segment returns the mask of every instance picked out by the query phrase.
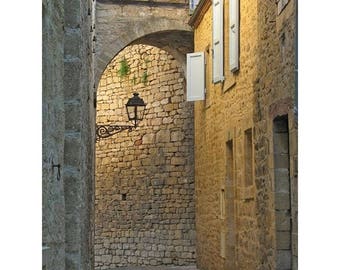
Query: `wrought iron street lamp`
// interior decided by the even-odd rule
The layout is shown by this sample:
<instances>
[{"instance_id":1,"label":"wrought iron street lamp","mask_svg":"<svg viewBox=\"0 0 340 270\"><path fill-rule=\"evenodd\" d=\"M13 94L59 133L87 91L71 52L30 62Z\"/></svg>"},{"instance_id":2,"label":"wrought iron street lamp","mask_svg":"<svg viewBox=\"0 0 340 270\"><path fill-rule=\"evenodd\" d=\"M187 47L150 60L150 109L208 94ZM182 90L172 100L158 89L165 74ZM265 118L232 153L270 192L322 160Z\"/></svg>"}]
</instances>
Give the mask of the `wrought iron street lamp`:
<instances>
[{"instance_id":1,"label":"wrought iron street lamp","mask_svg":"<svg viewBox=\"0 0 340 270\"><path fill-rule=\"evenodd\" d=\"M143 120L146 105L143 100L143 99L140 98L138 93L134 93L133 96L128 101L125 106L127 111L129 121L133 121L133 125L115 125L111 124L107 125L96 125L96 140L98 141L101 139L109 137L124 130L127 130L132 131L132 129L137 127L139 122Z\"/></svg>"}]
</instances>

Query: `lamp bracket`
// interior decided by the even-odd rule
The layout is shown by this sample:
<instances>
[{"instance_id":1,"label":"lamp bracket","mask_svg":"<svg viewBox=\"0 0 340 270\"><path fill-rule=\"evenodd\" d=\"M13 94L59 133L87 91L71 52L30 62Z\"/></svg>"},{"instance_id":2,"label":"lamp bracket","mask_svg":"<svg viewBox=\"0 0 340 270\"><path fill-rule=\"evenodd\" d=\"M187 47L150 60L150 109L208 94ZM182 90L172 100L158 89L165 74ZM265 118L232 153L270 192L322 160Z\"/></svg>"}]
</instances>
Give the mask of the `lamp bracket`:
<instances>
[{"instance_id":1,"label":"lamp bracket","mask_svg":"<svg viewBox=\"0 0 340 270\"><path fill-rule=\"evenodd\" d=\"M130 125L96 125L96 141L99 141L100 139L107 138L115 134L123 131L126 130L132 131L133 128L136 128L136 126Z\"/></svg>"}]
</instances>

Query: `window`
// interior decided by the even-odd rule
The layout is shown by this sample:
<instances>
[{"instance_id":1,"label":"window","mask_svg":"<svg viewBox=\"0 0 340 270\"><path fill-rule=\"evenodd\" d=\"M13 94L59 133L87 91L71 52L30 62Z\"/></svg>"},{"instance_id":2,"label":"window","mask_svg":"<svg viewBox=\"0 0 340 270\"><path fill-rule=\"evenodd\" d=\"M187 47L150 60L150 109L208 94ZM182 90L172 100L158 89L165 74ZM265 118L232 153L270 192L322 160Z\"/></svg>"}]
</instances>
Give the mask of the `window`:
<instances>
[{"instance_id":1,"label":"window","mask_svg":"<svg viewBox=\"0 0 340 270\"><path fill-rule=\"evenodd\" d=\"M275 192L275 209L276 231L276 270L287 270L292 269L292 251L291 244L292 240L291 207L290 171L289 143L288 120L288 115L279 116L274 119L273 127L274 161Z\"/></svg>"},{"instance_id":2,"label":"window","mask_svg":"<svg viewBox=\"0 0 340 270\"><path fill-rule=\"evenodd\" d=\"M245 164L244 172L244 176L245 178L244 183L246 187L249 186L253 185L253 158L254 160L253 153L253 146L252 129L250 128L245 131L244 136L244 166Z\"/></svg>"},{"instance_id":3,"label":"window","mask_svg":"<svg viewBox=\"0 0 340 270\"><path fill-rule=\"evenodd\" d=\"M233 139L226 141L226 188L225 192L226 200L226 208L225 212L226 212L225 224L227 229L226 233L225 242L226 240L225 247L225 252L223 249L225 255L226 261L225 261L227 269L236 269L236 233L237 229L236 224L236 189L234 175L234 152Z\"/></svg>"},{"instance_id":4,"label":"window","mask_svg":"<svg viewBox=\"0 0 340 270\"><path fill-rule=\"evenodd\" d=\"M220 194L220 218L223 219L225 218L226 212L226 205L225 194L225 190L223 189L221 189Z\"/></svg>"}]
</instances>

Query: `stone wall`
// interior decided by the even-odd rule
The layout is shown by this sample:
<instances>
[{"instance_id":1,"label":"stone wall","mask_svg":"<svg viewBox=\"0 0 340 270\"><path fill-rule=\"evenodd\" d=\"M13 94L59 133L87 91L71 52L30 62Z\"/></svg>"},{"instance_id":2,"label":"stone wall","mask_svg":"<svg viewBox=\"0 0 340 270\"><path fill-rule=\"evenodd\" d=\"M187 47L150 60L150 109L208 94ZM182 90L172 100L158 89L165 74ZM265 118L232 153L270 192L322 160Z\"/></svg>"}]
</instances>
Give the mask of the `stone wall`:
<instances>
[{"instance_id":1,"label":"stone wall","mask_svg":"<svg viewBox=\"0 0 340 270\"><path fill-rule=\"evenodd\" d=\"M90 31L94 21L94 2L89 0L59 1L53 1L45 0L43 4L43 249L44 269L93 269L93 222L94 196L94 138L95 116L93 93L94 71L93 63L92 44L93 37Z\"/></svg>"},{"instance_id":2,"label":"stone wall","mask_svg":"<svg viewBox=\"0 0 340 270\"><path fill-rule=\"evenodd\" d=\"M260 259L257 269L282 269L282 265L289 265L291 269L297 269L297 137L296 74L295 70L296 52L296 1L291 0L279 14L277 6L274 2L270 4L264 1L258 1L258 17L257 21L259 32L258 73L256 82L254 86L255 94L254 104L255 140L256 155L255 159L256 181L258 201L257 205L259 232L261 243L259 251ZM278 156L275 152L275 143L272 139L278 136L273 123L278 117L286 117L288 122L288 146L285 146L285 153ZM292 232L283 240L279 233L280 221L277 210L284 209L278 205L285 205L291 209L287 213L291 220L289 231ZM290 195L286 191L284 196L277 190L281 187L275 186L282 180L282 167L288 170L290 186ZM280 252L283 242L289 242L285 253ZM281 139L280 144L281 148L285 145ZM288 152L289 158L284 159ZM276 23L268 23L272 20ZM281 175L277 175L279 170Z\"/></svg>"},{"instance_id":3,"label":"stone wall","mask_svg":"<svg viewBox=\"0 0 340 270\"><path fill-rule=\"evenodd\" d=\"M65 67L64 84L65 128L65 145L64 156L65 162L63 170L66 215L65 226L66 240L67 244L66 249L66 269L72 269L78 268L85 269L93 269L93 234L94 190L94 134L95 122L94 91L93 87L94 81L92 34L91 29L94 23L94 10L92 1L76 0L78 1L65 1L65 42L64 63Z\"/></svg>"},{"instance_id":4,"label":"stone wall","mask_svg":"<svg viewBox=\"0 0 340 270\"><path fill-rule=\"evenodd\" d=\"M95 65L96 69L95 80L97 85L102 74L112 58L124 48L133 43L151 45L162 49L173 55L184 67L185 63L185 53L193 51L193 36L191 28L187 24L189 17L189 6L188 1L184 0L141 1L135 0L123 1L97 0L96 9L96 22L95 26L96 34L96 50Z\"/></svg>"},{"instance_id":5,"label":"stone wall","mask_svg":"<svg viewBox=\"0 0 340 270\"><path fill-rule=\"evenodd\" d=\"M195 51L205 51L207 64L206 69L207 92L205 101L195 102L195 172L197 215L197 264L200 269L252 269L256 259L256 248L258 244L255 207L255 192L253 179L245 172L246 146L245 142L248 132L252 135L253 121L253 81L255 74L256 59L255 57L257 37L256 18L256 2L247 2L241 1L241 5L240 62L240 71L235 74L229 73L228 46L228 3L225 1L225 53L225 74L226 80L222 83L212 84L212 46L211 42L212 9L210 5L195 31Z\"/></svg>"},{"instance_id":6,"label":"stone wall","mask_svg":"<svg viewBox=\"0 0 340 270\"><path fill-rule=\"evenodd\" d=\"M97 125L112 122L118 124L128 124L125 103L137 91L147 104L145 118L135 130L118 133L109 138L100 140L96 145L96 198L95 263L96 269L108 269L121 266L136 265L186 265L195 263L195 224L193 138L193 109L192 104L185 102L185 84L182 71L175 58L159 48L142 45L134 45L126 48L117 55L107 67L101 78L97 98ZM130 73L125 77L117 77L117 72L124 57L130 66ZM146 71L147 79L143 82L142 78Z\"/></svg>"},{"instance_id":7,"label":"stone wall","mask_svg":"<svg viewBox=\"0 0 340 270\"><path fill-rule=\"evenodd\" d=\"M295 84L294 62L295 58L294 44L295 22L295 1L290 1L283 11L278 15L276 1L240 1L240 70L234 74L229 71L228 29L229 19L228 1L225 2L224 44L225 82L212 84L212 47L211 40L212 8L208 0L202 7L205 12L195 30L195 52L205 52L207 92L205 100L195 102L195 169L196 203L197 265L201 270L212 269L281 269L278 265L288 265L292 269L296 269L297 255L297 173L296 118L294 114ZM291 233L282 239L277 209L283 194L275 193L275 173L273 133L273 120L278 116L288 114L289 130L289 163L292 221ZM291 250L293 258L287 256L288 245ZM279 256L284 247L285 258Z\"/></svg>"},{"instance_id":8,"label":"stone wall","mask_svg":"<svg viewBox=\"0 0 340 270\"><path fill-rule=\"evenodd\" d=\"M63 31L64 15L64 10L63 1L54 1L44 0L42 3L42 38L43 42L42 61L43 74L42 79L42 139L42 214L43 267L46 269L65 269L65 209L63 183L63 179L57 180L58 170L52 167L53 164L63 164L65 119L63 99L64 99L63 86L64 65L63 61L64 53L64 35Z\"/></svg>"}]
</instances>

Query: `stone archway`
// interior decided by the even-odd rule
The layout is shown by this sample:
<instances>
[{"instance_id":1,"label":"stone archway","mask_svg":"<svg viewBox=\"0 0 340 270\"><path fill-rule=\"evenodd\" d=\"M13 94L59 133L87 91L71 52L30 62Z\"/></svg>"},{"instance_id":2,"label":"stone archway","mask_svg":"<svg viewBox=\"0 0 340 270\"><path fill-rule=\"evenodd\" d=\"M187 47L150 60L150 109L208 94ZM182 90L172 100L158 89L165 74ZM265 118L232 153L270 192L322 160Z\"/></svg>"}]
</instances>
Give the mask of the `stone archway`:
<instances>
[{"instance_id":1,"label":"stone archway","mask_svg":"<svg viewBox=\"0 0 340 270\"><path fill-rule=\"evenodd\" d=\"M164 50L172 54L181 64L185 72L185 54L193 51L193 31L187 23L189 19L188 3L184 0L174 2L170 1L165 1L161 2L137 1L139 4L130 5L129 1L123 2L119 1L97 0L96 9L96 22L95 26L96 40L95 71L95 82L97 87L101 75L114 56L127 46L131 44L145 44L155 46Z\"/></svg>"},{"instance_id":2,"label":"stone archway","mask_svg":"<svg viewBox=\"0 0 340 270\"><path fill-rule=\"evenodd\" d=\"M125 132L96 144L96 200L95 261L96 269L105 269L114 267L138 265L150 266L155 265L195 265L195 227L193 149L193 104L185 102L186 53L193 51L193 33L187 22L189 18L188 5L185 0L173 2L169 1L156 2L142 1L119 1L97 0L95 33L96 37L95 72L94 77L97 90L97 123L112 121L124 123L124 103L133 91L137 91L149 106L146 118L137 131ZM151 60L148 83L129 86L133 80L132 74L136 71L135 62L141 61L138 57L146 54ZM117 67L122 55L126 55L133 71L126 81L116 78ZM141 69L145 71L144 62Z\"/></svg>"},{"instance_id":3,"label":"stone archway","mask_svg":"<svg viewBox=\"0 0 340 270\"><path fill-rule=\"evenodd\" d=\"M170 54L158 48L144 45L130 45L120 52L109 64L101 77L97 93L97 123L104 124L108 122L125 124L124 103L133 92L138 92L147 104L147 113L137 129L130 132L125 131L98 142L96 146L96 176L95 265L98 270L123 266L195 265L195 223L194 178L193 104L186 102L184 76L180 63ZM117 74L122 58L129 64L130 73L120 78ZM147 74L146 80L142 81L143 74Z\"/></svg>"}]
</instances>

